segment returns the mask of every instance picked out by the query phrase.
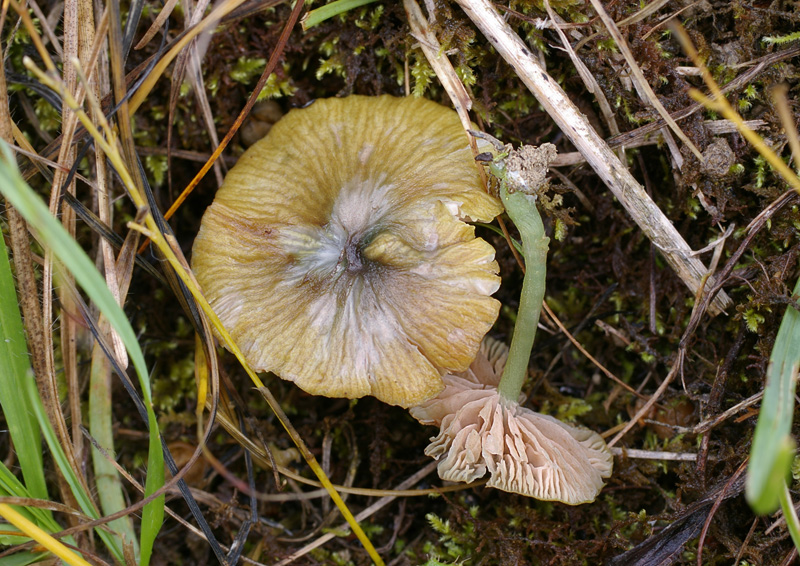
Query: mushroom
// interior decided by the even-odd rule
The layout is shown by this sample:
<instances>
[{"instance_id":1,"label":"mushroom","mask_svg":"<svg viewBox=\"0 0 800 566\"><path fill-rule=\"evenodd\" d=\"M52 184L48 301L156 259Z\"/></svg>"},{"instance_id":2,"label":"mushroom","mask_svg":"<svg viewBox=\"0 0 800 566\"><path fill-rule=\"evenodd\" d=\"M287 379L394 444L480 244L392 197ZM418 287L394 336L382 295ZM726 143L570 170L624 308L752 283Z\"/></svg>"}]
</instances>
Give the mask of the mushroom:
<instances>
[{"instance_id":1,"label":"mushroom","mask_svg":"<svg viewBox=\"0 0 800 566\"><path fill-rule=\"evenodd\" d=\"M204 215L193 249L192 265L205 296L254 369L273 372L315 395L356 398L371 394L384 402L409 407L432 397L443 388L442 374L467 369L498 313L499 303L489 296L500 287L493 247L477 237L467 220L489 222L503 210L499 201L485 192L466 137L455 112L426 99L352 96L342 99L317 100L309 108L292 110L240 158Z\"/></svg>"},{"instance_id":2,"label":"mushroom","mask_svg":"<svg viewBox=\"0 0 800 566\"><path fill-rule=\"evenodd\" d=\"M522 387L527 376L529 358L544 296L546 254L549 242L535 203L535 191L543 181L547 165L555 156L555 148L548 143L539 148L526 147L517 151L501 146L489 169L498 177L501 196L509 216L519 229L526 266L519 309L510 350L500 343L486 337L476 359L467 371L444 376L445 388L439 395L410 410L412 416L424 424L440 425L441 430L424 452L439 460L438 471L442 480L470 482L490 473L488 486L545 500L554 500L574 505L594 500L612 471L613 459L603 439L594 432L565 424L550 416L539 414L519 404Z\"/></svg>"},{"instance_id":3,"label":"mushroom","mask_svg":"<svg viewBox=\"0 0 800 566\"><path fill-rule=\"evenodd\" d=\"M550 416L537 413L499 395L497 388L509 350L502 342L486 337L476 359L467 371L444 376L445 389L434 398L410 409L411 415L424 424L440 426L441 430L426 449L425 454L439 460L438 471L440 477L448 481L471 482L490 474L488 486L542 500L554 500L574 505L593 501L603 486L603 479L611 475L613 461L603 439L594 432L566 424Z\"/></svg>"}]
</instances>

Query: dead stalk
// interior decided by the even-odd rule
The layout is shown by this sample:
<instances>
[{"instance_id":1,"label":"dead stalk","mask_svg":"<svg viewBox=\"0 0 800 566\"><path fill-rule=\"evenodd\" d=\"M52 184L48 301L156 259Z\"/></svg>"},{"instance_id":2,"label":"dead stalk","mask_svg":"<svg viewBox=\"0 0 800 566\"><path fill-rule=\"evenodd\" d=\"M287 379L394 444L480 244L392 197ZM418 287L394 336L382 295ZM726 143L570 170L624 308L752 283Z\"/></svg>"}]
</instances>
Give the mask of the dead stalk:
<instances>
[{"instance_id":1,"label":"dead stalk","mask_svg":"<svg viewBox=\"0 0 800 566\"><path fill-rule=\"evenodd\" d=\"M692 250L677 230L589 123L586 118L569 99L566 94L541 66L534 55L498 13L489 0L457 0L460 6L499 53L514 69L517 74L564 133L586 158L588 162L613 193L641 229L660 251L670 265L695 296L701 294L708 280L709 286L713 283L704 264L692 255ZM734 304L724 292L720 291L711 305L711 314L719 314Z\"/></svg>"}]
</instances>

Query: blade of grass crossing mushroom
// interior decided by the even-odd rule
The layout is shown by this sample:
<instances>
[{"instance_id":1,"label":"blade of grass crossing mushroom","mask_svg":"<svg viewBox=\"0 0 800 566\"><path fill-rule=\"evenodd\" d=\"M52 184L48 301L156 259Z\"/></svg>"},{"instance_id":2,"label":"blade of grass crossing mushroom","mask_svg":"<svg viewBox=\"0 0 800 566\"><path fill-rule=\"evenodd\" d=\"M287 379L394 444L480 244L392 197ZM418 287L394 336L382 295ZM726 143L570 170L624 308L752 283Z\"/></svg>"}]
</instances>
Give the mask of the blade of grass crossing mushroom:
<instances>
[{"instance_id":1,"label":"blade of grass crossing mushroom","mask_svg":"<svg viewBox=\"0 0 800 566\"><path fill-rule=\"evenodd\" d=\"M289 420L278 403L249 365L240 349L216 315L194 280L181 264L174 252L166 242L162 234L150 230L143 226L129 223L130 227L139 230L159 247L180 278L192 294L200 307L205 313L229 351L235 356L252 381L262 394L295 444L300 450L310 467L330 496L376 565L384 565L382 560L333 485Z\"/></svg>"},{"instance_id":2,"label":"blade of grass crossing mushroom","mask_svg":"<svg viewBox=\"0 0 800 566\"><path fill-rule=\"evenodd\" d=\"M178 487L195 520L201 529L218 560L222 563L235 564L244 546L244 540L249 532L250 526L243 524L235 540L242 539L240 545L232 544L230 553L226 556L193 496L185 480L181 479L178 483ZM203 320L201 313L193 299L190 290L177 275L175 270L165 266L163 270L166 278L175 295L199 332L207 336L207 322ZM136 159L144 193L153 219L161 234L174 240L173 232L158 208L151 188L147 180L142 162L137 154ZM168 448L166 442L162 440L166 464L174 478L178 473L178 468ZM200 439L200 446L206 446L211 427ZM215 420L215 411L213 407L208 422L212 424ZM156 247L157 258L164 258L161 248Z\"/></svg>"},{"instance_id":3,"label":"blade of grass crossing mushroom","mask_svg":"<svg viewBox=\"0 0 800 566\"><path fill-rule=\"evenodd\" d=\"M51 215L44 204L22 178L13 161L13 154L3 142L0 146L3 155L0 161L0 190L8 201L14 205L31 226L36 226L38 237L43 245L50 248L58 259L69 268L76 280L118 333L126 347L138 376L148 415L149 433L148 469L146 481L146 496L154 492L164 483L164 464L158 430L158 424L152 405L149 379L143 355L133 330L124 312L117 303L91 260L75 241L69 238L61 224ZM148 564L154 540L161 526L164 512L164 497L162 496L147 504L143 510L140 540L142 565ZM115 556L123 562L121 549L115 548ZM60 450L56 443L56 447L50 446L52 451ZM104 531L100 531L101 538L107 538ZM92 509L83 509L87 514L91 514ZM72 470L66 469L64 474L69 474Z\"/></svg>"},{"instance_id":4,"label":"blade of grass crossing mushroom","mask_svg":"<svg viewBox=\"0 0 800 566\"><path fill-rule=\"evenodd\" d=\"M0 401L7 427L14 445L21 470L28 490L34 498L48 499L47 489L44 477L40 434L38 425L26 399L20 399L19 394L25 381L32 378L29 374L30 368L29 355L12 272L4 240L0 237L0 365L3 374L0 380Z\"/></svg>"},{"instance_id":5,"label":"blade of grass crossing mushroom","mask_svg":"<svg viewBox=\"0 0 800 566\"><path fill-rule=\"evenodd\" d=\"M237 358L255 385L260 389L265 386L247 363L243 355L212 309L183 263L178 258L179 248L175 242L160 231L152 214L148 213L144 218L145 226L131 221L128 226L149 238L159 249L207 315L228 348ZM273 399L270 406L305 457L309 466L323 485L374 562L383 565L382 560L342 499L299 435L294 430L277 402ZM135 205L147 209L147 204L143 195L139 192L114 143L116 135L105 120L97 127L82 110L76 110L77 115L86 129L103 148ZM156 436L154 441L153 434L157 429L143 357L127 320L103 282L102 286L111 304L106 307L120 313L127 329L123 341L129 349L135 347L141 362L141 373L136 358L132 357L144 391L146 383L146 400L151 425L150 460L157 463L160 478L158 486L150 485L151 473L147 475L146 492L148 496L163 485L163 456ZM142 565L149 559L153 541L162 520L164 497L160 496L147 505L143 516L141 545L142 551ZM6 167L14 172L18 181L27 191L21 192L29 198L20 200L33 207L27 210L35 220L44 223L47 219L54 221L51 215L37 207L41 204L21 177L15 168ZM69 103L77 105L70 95L51 76L47 75L27 57L22 60L28 69L44 83L59 90ZM154 515L158 520L145 520L148 509L153 503L160 503L160 515ZM67 246L65 242L56 238L50 245ZM80 253L85 261L89 261L74 241L70 241ZM284 30L284 36L291 28L291 19ZM100 133L101 128L106 134L111 143ZM12 189L9 193L18 197L18 192ZM10 151L3 145L3 151L10 155ZM92 266L94 277L100 276ZM298 0L296 7L301 6L302 0ZM132 344L128 344L126 338L130 339Z\"/></svg>"},{"instance_id":6,"label":"blade of grass crossing mushroom","mask_svg":"<svg viewBox=\"0 0 800 566\"><path fill-rule=\"evenodd\" d=\"M131 224L134 229L138 229L155 243L159 251L170 264L182 285L192 294L197 304L206 314L228 348L237 358L251 379L256 385L292 439L339 509L370 556L376 564L383 564L383 562L335 488L285 414L278 403L249 366L243 355L202 294L188 268L178 257L175 251L177 244L165 219L155 205L154 197L146 184L144 184L145 194L152 213L147 217L159 231L154 232L147 228ZM179 297L185 292L181 287ZM195 306L189 305L190 311ZM138 166L143 167L139 161Z\"/></svg>"},{"instance_id":7,"label":"blade of grass crossing mushroom","mask_svg":"<svg viewBox=\"0 0 800 566\"><path fill-rule=\"evenodd\" d=\"M800 312L790 305L784 314L771 355L767 371L766 385L753 440L746 487L746 497L752 509L759 514L770 514L779 506L786 480L790 473L796 445L790 435L794 408L794 395L800 364ZM796 298L800 294L800 279L793 292Z\"/></svg>"},{"instance_id":8,"label":"blade of grass crossing mushroom","mask_svg":"<svg viewBox=\"0 0 800 566\"><path fill-rule=\"evenodd\" d=\"M172 245L166 236L158 229L154 217L149 213L144 216L145 226L131 221L128 226L148 237L160 250L206 314L229 349L237 358L255 385L261 389L265 386L247 363L243 355L210 306L185 266L176 255L177 244L172 238ZM305 456L309 466L326 489L359 540L375 563L382 565L382 560L325 473L310 452L302 439L294 430L276 401L269 404L294 442ZM77 114L83 125L108 156L134 204L147 210L144 198L137 189L115 145L107 141L100 130L104 131L112 143L116 138L108 123L104 121L97 127L81 109ZM27 57L22 62L42 82L58 90L74 104L69 94L51 76L46 74ZM151 427L150 459L157 457L160 473L160 487L163 483L163 458L160 449L154 449L152 433L157 427ZM148 548L144 543L146 539L151 548L155 532L145 531L144 516L141 543L142 551L142 565L149 554L144 552ZM147 383L147 401L150 420L155 423L146 373L140 373L140 381ZM32 194L17 170L13 169L18 179L37 203L37 199ZM160 503L161 516L157 525L163 517L163 495L147 504ZM102 285L113 305L108 308L115 308L122 312L114 301L107 288ZM31 214L35 217L43 216L51 218L47 212L34 210ZM159 488L146 483L146 492L148 496ZM128 324L132 342L141 357L141 352ZM287 35L292 23L291 18L281 36ZM301 7L302 0L298 0L295 8ZM148 526L157 524L153 520ZM148 473L147 482L152 477ZM2 145L4 151L11 153ZM142 358L142 370L145 365ZM222 143L217 151L221 151ZM100 275L95 271L95 277Z\"/></svg>"},{"instance_id":9,"label":"blade of grass crossing mushroom","mask_svg":"<svg viewBox=\"0 0 800 566\"><path fill-rule=\"evenodd\" d=\"M299 448L307 463L328 493L374 562L379 565L383 565L383 561L366 535L357 522L328 477L293 426L277 401L248 364L243 354L205 298L191 275L180 262L174 252L169 246L161 233L151 231L146 227L130 223L129 226L139 230L159 247L179 277L193 295L197 303L209 319L227 348L237 359L252 381L262 394L295 444Z\"/></svg>"}]
</instances>

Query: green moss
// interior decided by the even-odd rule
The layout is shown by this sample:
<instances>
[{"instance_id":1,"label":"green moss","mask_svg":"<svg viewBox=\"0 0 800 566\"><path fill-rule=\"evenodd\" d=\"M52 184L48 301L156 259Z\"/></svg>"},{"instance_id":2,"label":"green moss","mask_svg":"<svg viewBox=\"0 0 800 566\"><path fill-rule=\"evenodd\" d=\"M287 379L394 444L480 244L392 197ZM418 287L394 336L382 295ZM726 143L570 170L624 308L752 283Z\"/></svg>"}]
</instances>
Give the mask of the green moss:
<instances>
[{"instance_id":1,"label":"green moss","mask_svg":"<svg viewBox=\"0 0 800 566\"><path fill-rule=\"evenodd\" d=\"M39 125L44 131L53 132L58 130L61 125L61 117L60 112L42 98L37 98L34 103L34 110L38 120L39 120Z\"/></svg>"},{"instance_id":2,"label":"green moss","mask_svg":"<svg viewBox=\"0 0 800 566\"><path fill-rule=\"evenodd\" d=\"M175 409L187 399L196 399L196 387L194 373L194 357L192 353L185 357L172 362L165 373L153 378L153 401L159 412L168 412Z\"/></svg>"},{"instance_id":3,"label":"green moss","mask_svg":"<svg viewBox=\"0 0 800 566\"><path fill-rule=\"evenodd\" d=\"M618 53L619 50L616 44L612 38L598 39L597 46L598 51L605 51L611 53Z\"/></svg>"},{"instance_id":4,"label":"green moss","mask_svg":"<svg viewBox=\"0 0 800 566\"><path fill-rule=\"evenodd\" d=\"M292 96L297 91L297 87L293 84L289 74L289 65L284 63L283 68L284 71L282 79L278 74L274 72L270 75L256 100L263 100L269 98L280 98L286 96Z\"/></svg>"},{"instance_id":5,"label":"green moss","mask_svg":"<svg viewBox=\"0 0 800 566\"><path fill-rule=\"evenodd\" d=\"M164 182L167 169L167 155L149 155L145 157L145 167L152 177L151 180L151 184L155 187L160 187Z\"/></svg>"},{"instance_id":6,"label":"green moss","mask_svg":"<svg viewBox=\"0 0 800 566\"><path fill-rule=\"evenodd\" d=\"M564 397L554 407L548 399L542 405L540 411L542 414L551 415L561 421L568 422L577 422L578 418L592 411L592 406L586 400L578 398Z\"/></svg>"},{"instance_id":7,"label":"green moss","mask_svg":"<svg viewBox=\"0 0 800 566\"><path fill-rule=\"evenodd\" d=\"M254 78L262 73L266 63L266 59L260 58L256 58L240 57L234 66L229 72L230 78L242 84L249 84Z\"/></svg>"},{"instance_id":8,"label":"green moss","mask_svg":"<svg viewBox=\"0 0 800 566\"><path fill-rule=\"evenodd\" d=\"M780 36L766 36L762 38L762 42L768 45L782 45L796 41L800 39L800 31Z\"/></svg>"},{"instance_id":9,"label":"green moss","mask_svg":"<svg viewBox=\"0 0 800 566\"><path fill-rule=\"evenodd\" d=\"M355 20L354 25L361 29L372 31L378 27L381 21L385 8L382 4L372 9L368 9L367 7L363 7L359 12L359 17Z\"/></svg>"},{"instance_id":10,"label":"green moss","mask_svg":"<svg viewBox=\"0 0 800 566\"><path fill-rule=\"evenodd\" d=\"M421 50L414 51L414 62L410 68L410 73L414 80L412 90L413 95L419 97L424 96L429 89L436 76L434 72Z\"/></svg>"},{"instance_id":11,"label":"green moss","mask_svg":"<svg viewBox=\"0 0 800 566\"><path fill-rule=\"evenodd\" d=\"M461 528L453 528L449 520L444 520L434 513L429 513L425 516L431 528L438 534L438 542L428 541L422 549L430 556L427 564L464 564L467 559L474 556L478 541L476 536L474 523L468 521L461 525Z\"/></svg>"},{"instance_id":12,"label":"green moss","mask_svg":"<svg viewBox=\"0 0 800 566\"><path fill-rule=\"evenodd\" d=\"M339 55L334 55L325 59L320 59L320 64L315 76L317 80L322 80L327 75L332 74L344 78L346 76L344 63L342 59Z\"/></svg>"},{"instance_id":13,"label":"green moss","mask_svg":"<svg viewBox=\"0 0 800 566\"><path fill-rule=\"evenodd\" d=\"M765 322L765 317L754 309L752 308L746 310L742 315L747 327L748 331L755 333L759 332L760 325Z\"/></svg>"}]
</instances>

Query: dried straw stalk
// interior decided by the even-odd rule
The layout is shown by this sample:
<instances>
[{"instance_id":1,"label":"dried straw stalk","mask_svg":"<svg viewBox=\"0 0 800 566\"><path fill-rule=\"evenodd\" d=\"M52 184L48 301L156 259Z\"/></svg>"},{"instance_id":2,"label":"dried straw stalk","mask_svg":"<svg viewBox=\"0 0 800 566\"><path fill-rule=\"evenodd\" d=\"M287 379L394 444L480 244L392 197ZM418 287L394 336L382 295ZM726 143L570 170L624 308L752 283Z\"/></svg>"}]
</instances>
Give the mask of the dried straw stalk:
<instances>
[{"instance_id":1,"label":"dried straw stalk","mask_svg":"<svg viewBox=\"0 0 800 566\"><path fill-rule=\"evenodd\" d=\"M550 77L531 51L497 12L489 0L456 0L463 10L517 74L564 133L582 154L646 235L660 251L669 264L697 298L701 295L705 286L713 282L713 278L677 230L603 140L555 81ZM732 306L732 300L721 290L708 309L713 314L718 314Z\"/></svg>"}]
</instances>

